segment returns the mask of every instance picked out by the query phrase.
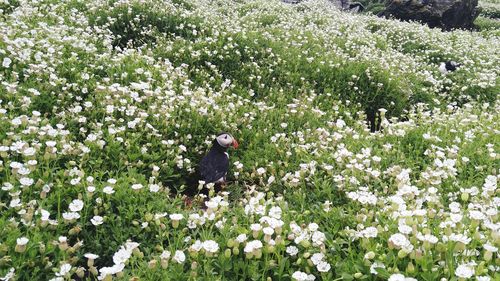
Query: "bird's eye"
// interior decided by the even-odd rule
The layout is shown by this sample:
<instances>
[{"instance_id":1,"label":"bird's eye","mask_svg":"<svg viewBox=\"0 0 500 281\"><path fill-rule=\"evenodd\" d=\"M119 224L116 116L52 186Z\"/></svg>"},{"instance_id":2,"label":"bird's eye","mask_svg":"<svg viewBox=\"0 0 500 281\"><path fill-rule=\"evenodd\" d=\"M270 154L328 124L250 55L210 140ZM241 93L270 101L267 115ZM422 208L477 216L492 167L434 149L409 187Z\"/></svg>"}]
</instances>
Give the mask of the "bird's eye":
<instances>
[{"instance_id":1,"label":"bird's eye","mask_svg":"<svg viewBox=\"0 0 500 281\"><path fill-rule=\"evenodd\" d=\"M227 137L229 136L225 135L225 139L227 139Z\"/></svg>"}]
</instances>

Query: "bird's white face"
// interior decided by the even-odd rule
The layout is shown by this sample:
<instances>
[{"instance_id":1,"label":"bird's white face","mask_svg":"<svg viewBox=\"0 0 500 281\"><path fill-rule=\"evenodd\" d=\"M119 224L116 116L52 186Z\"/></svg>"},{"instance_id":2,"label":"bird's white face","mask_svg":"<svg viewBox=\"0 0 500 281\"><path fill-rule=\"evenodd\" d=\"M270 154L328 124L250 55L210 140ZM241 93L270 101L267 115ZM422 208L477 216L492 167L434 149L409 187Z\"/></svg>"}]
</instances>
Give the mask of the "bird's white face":
<instances>
[{"instance_id":1,"label":"bird's white face","mask_svg":"<svg viewBox=\"0 0 500 281\"><path fill-rule=\"evenodd\" d=\"M219 145L223 147L227 148L231 147L236 148L238 147L238 142L230 135L226 133L224 133L216 137L216 139Z\"/></svg>"},{"instance_id":2,"label":"bird's white face","mask_svg":"<svg viewBox=\"0 0 500 281\"><path fill-rule=\"evenodd\" d=\"M447 74L448 72L447 68L446 70L446 65L445 63L441 63L439 67L439 71L443 74Z\"/></svg>"}]
</instances>

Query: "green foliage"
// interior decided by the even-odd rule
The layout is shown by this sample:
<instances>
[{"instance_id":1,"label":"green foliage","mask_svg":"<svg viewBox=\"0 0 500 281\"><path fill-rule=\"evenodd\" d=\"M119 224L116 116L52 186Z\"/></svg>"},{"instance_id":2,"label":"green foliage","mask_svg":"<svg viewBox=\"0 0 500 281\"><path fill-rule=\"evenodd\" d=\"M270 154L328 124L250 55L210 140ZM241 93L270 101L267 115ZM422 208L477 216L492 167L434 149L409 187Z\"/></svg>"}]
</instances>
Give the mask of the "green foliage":
<instances>
[{"instance_id":1,"label":"green foliage","mask_svg":"<svg viewBox=\"0 0 500 281\"><path fill-rule=\"evenodd\" d=\"M106 6L91 14L89 20L92 25L97 25L108 28L115 37L113 42L113 46L123 48L129 44L134 47L138 47L145 44L154 44L159 36L174 37L179 36L188 39L194 39L197 35L193 32L203 23L202 19L191 17L185 17L173 11L165 13L157 8L159 4L152 2L147 3L133 2L132 5L128 5ZM179 1L176 4L186 7L185 1Z\"/></svg>"},{"instance_id":2,"label":"green foliage","mask_svg":"<svg viewBox=\"0 0 500 281\"><path fill-rule=\"evenodd\" d=\"M8 15L13 12L16 8L20 6L20 4L21 4L19 0L5 0L0 3L0 16L4 17Z\"/></svg>"},{"instance_id":3,"label":"green foliage","mask_svg":"<svg viewBox=\"0 0 500 281\"><path fill-rule=\"evenodd\" d=\"M492 18L484 16L481 16L476 19L474 23L477 28L481 31L498 31L500 28L500 17L498 18Z\"/></svg>"}]
</instances>

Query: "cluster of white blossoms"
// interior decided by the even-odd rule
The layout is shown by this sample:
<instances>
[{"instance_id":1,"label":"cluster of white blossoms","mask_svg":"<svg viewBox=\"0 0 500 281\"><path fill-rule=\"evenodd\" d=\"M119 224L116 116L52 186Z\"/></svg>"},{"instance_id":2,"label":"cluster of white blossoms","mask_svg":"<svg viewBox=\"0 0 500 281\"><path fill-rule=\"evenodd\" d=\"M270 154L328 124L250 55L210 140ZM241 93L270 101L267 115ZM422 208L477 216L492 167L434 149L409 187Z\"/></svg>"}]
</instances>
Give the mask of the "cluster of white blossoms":
<instances>
[{"instance_id":1,"label":"cluster of white blossoms","mask_svg":"<svg viewBox=\"0 0 500 281\"><path fill-rule=\"evenodd\" d=\"M98 269L99 273L98 280L110 280L112 275L120 275L124 269L127 262L131 257L133 253L141 253L138 249L139 243L128 241L113 255L113 261L114 265L110 267L103 267Z\"/></svg>"}]
</instances>

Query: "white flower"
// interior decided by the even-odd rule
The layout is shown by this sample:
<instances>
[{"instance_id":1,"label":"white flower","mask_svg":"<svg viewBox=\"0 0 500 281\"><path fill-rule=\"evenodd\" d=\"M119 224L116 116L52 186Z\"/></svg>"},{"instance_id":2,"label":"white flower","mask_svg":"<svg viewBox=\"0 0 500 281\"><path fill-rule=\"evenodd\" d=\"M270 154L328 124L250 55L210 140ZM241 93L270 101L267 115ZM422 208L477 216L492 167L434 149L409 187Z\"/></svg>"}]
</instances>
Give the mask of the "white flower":
<instances>
[{"instance_id":1,"label":"white flower","mask_svg":"<svg viewBox=\"0 0 500 281\"><path fill-rule=\"evenodd\" d=\"M398 233L391 235L390 239L389 237L389 242L393 243L397 248L401 248L408 252L411 252L409 251L413 250L413 246L409 240L407 239L405 235Z\"/></svg>"},{"instance_id":2,"label":"white flower","mask_svg":"<svg viewBox=\"0 0 500 281\"><path fill-rule=\"evenodd\" d=\"M288 246L286 249L286 254L287 252L290 256L294 256L298 254L298 248L292 245L293 246Z\"/></svg>"},{"instance_id":3,"label":"white flower","mask_svg":"<svg viewBox=\"0 0 500 281\"><path fill-rule=\"evenodd\" d=\"M405 275L399 274L393 274L389 277L388 281L417 281L416 279L408 277L403 276Z\"/></svg>"},{"instance_id":4,"label":"white flower","mask_svg":"<svg viewBox=\"0 0 500 281\"><path fill-rule=\"evenodd\" d=\"M143 185L141 184L134 184L130 187L134 190L139 190L143 188Z\"/></svg>"},{"instance_id":5,"label":"white flower","mask_svg":"<svg viewBox=\"0 0 500 281\"><path fill-rule=\"evenodd\" d=\"M469 264L462 264L457 267L455 271L455 275L460 278L471 278L474 274L474 268Z\"/></svg>"},{"instance_id":6,"label":"white flower","mask_svg":"<svg viewBox=\"0 0 500 281\"><path fill-rule=\"evenodd\" d=\"M321 272L326 272L330 271L331 267L330 264L324 261L321 262L316 265L318 271Z\"/></svg>"},{"instance_id":7,"label":"white flower","mask_svg":"<svg viewBox=\"0 0 500 281\"><path fill-rule=\"evenodd\" d=\"M247 235L245 234L241 234L237 236L236 240L238 243L242 243L246 241L247 239Z\"/></svg>"},{"instance_id":8,"label":"white flower","mask_svg":"<svg viewBox=\"0 0 500 281\"><path fill-rule=\"evenodd\" d=\"M79 219L80 217L80 215L78 213L74 212L64 212L63 214L63 218L66 220L70 220L68 221Z\"/></svg>"},{"instance_id":9,"label":"white flower","mask_svg":"<svg viewBox=\"0 0 500 281\"><path fill-rule=\"evenodd\" d=\"M470 210L472 211L469 211L469 214L470 218L477 220L482 220L486 219L486 217L482 212L474 210Z\"/></svg>"},{"instance_id":10,"label":"white flower","mask_svg":"<svg viewBox=\"0 0 500 281\"><path fill-rule=\"evenodd\" d=\"M184 262L186 258L186 257L183 251L177 250L174 255L173 260L180 264L184 263Z\"/></svg>"},{"instance_id":11,"label":"white flower","mask_svg":"<svg viewBox=\"0 0 500 281\"><path fill-rule=\"evenodd\" d=\"M358 233L359 238L360 237L369 238L376 238L378 236L378 232L377 228L373 227L368 227Z\"/></svg>"},{"instance_id":12,"label":"white flower","mask_svg":"<svg viewBox=\"0 0 500 281\"><path fill-rule=\"evenodd\" d=\"M305 273L300 271L297 271L292 274L292 278L297 281L314 281L315 279L315 277L313 275Z\"/></svg>"},{"instance_id":13,"label":"white flower","mask_svg":"<svg viewBox=\"0 0 500 281\"><path fill-rule=\"evenodd\" d=\"M25 187L31 186L34 182L34 180L30 178L26 178L24 177L19 180L21 185Z\"/></svg>"},{"instance_id":14,"label":"white flower","mask_svg":"<svg viewBox=\"0 0 500 281\"><path fill-rule=\"evenodd\" d=\"M311 238L313 245L318 247L324 244L324 241L326 241L326 237L325 234L319 231L315 231L312 235Z\"/></svg>"},{"instance_id":15,"label":"white flower","mask_svg":"<svg viewBox=\"0 0 500 281\"><path fill-rule=\"evenodd\" d=\"M18 238L17 241L16 239L17 245L22 246L26 245L29 241L29 239L25 237L20 237L22 238Z\"/></svg>"},{"instance_id":16,"label":"white flower","mask_svg":"<svg viewBox=\"0 0 500 281\"><path fill-rule=\"evenodd\" d=\"M169 216L171 220L175 221L179 221L183 219L185 217L181 214L170 214Z\"/></svg>"},{"instance_id":17,"label":"white flower","mask_svg":"<svg viewBox=\"0 0 500 281\"><path fill-rule=\"evenodd\" d=\"M121 249L116 252L113 256L113 262L116 264L124 264L131 256L131 251L128 250L123 247Z\"/></svg>"},{"instance_id":18,"label":"white flower","mask_svg":"<svg viewBox=\"0 0 500 281\"><path fill-rule=\"evenodd\" d=\"M131 252L140 245L139 243L128 240L127 241L124 246L125 248L126 249Z\"/></svg>"},{"instance_id":19,"label":"white flower","mask_svg":"<svg viewBox=\"0 0 500 281\"><path fill-rule=\"evenodd\" d=\"M113 187L109 186L105 186L107 187L104 187L103 192L110 195L116 192L114 191Z\"/></svg>"},{"instance_id":20,"label":"white flower","mask_svg":"<svg viewBox=\"0 0 500 281\"><path fill-rule=\"evenodd\" d=\"M263 227L259 224L251 224L250 229L253 231L260 231L262 228Z\"/></svg>"},{"instance_id":21,"label":"white flower","mask_svg":"<svg viewBox=\"0 0 500 281\"><path fill-rule=\"evenodd\" d=\"M21 200L19 198L15 198L11 200L9 204L10 209L11 208L14 208L22 206Z\"/></svg>"},{"instance_id":22,"label":"white flower","mask_svg":"<svg viewBox=\"0 0 500 281\"><path fill-rule=\"evenodd\" d=\"M372 274L376 275L379 273L375 270L378 268L386 269L385 268L387 267L382 263L377 261L373 263L370 267L370 273L372 273Z\"/></svg>"},{"instance_id":23,"label":"white flower","mask_svg":"<svg viewBox=\"0 0 500 281\"><path fill-rule=\"evenodd\" d=\"M418 233L416 237L421 241L426 241L432 244L434 244L438 242L438 238L435 236L430 234L426 234L424 235L420 233Z\"/></svg>"},{"instance_id":24,"label":"white flower","mask_svg":"<svg viewBox=\"0 0 500 281\"><path fill-rule=\"evenodd\" d=\"M48 221L50 216L50 213L46 210L42 209L40 210L41 218L39 218L43 221Z\"/></svg>"},{"instance_id":25,"label":"white flower","mask_svg":"<svg viewBox=\"0 0 500 281\"><path fill-rule=\"evenodd\" d=\"M73 212L78 212L82 210L84 205L83 201L78 199L74 199L69 205L69 209Z\"/></svg>"},{"instance_id":26,"label":"white flower","mask_svg":"<svg viewBox=\"0 0 500 281\"><path fill-rule=\"evenodd\" d=\"M490 244L485 244L484 243L483 248L486 250L490 252L494 253L498 251L498 248Z\"/></svg>"},{"instance_id":27,"label":"white flower","mask_svg":"<svg viewBox=\"0 0 500 281\"><path fill-rule=\"evenodd\" d=\"M203 248L203 244L200 240L196 240L190 247L189 250L191 251L198 252Z\"/></svg>"},{"instance_id":28,"label":"white flower","mask_svg":"<svg viewBox=\"0 0 500 281\"><path fill-rule=\"evenodd\" d=\"M274 234L274 229L270 227L265 227L264 229L263 227L263 232L265 235L269 235L269 236Z\"/></svg>"},{"instance_id":29,"label":"white flower","mask_svg":"<svg viewBox=\"0 0 500 281\"><path fill-rule=\"evenodd\" d=\"M268 179L267 181L267 185L268 185L272 184L275 180L275 177L271 175Z\"/></svg>"},{"instance_id":30,"label":"white flower","mask_svg":"<svg viewBox=\"0 0 500 281\"><path fill-rule=\"evenodd\" d=\"M251 253L262 248L263 246L262 242L259 240L255 240L248 242L245 247L244 250L245 253Z\"/></svg>"},{"instance_id":31,"label":"white flower","mask_svg":"<svg viewBox=\"0 0 500 281\"><path fill-rule=\"evenodd\" d=\"M95 216L91 219L91 223L95 226L97 226L103 224L103 217L99 216L95 215L97 216Z\"/></svg>"},{"instance_id":32,"label":"white flower","mask_svg":"<svg viewBox=\"0 0 500 281\"><path fill-rule=\"evenodd\" d=\"M167 250L164 250L160 256L161 259L169 259L171 255L171 252Z\"/></svg>"},{"instance_id":33,"label":"white flower","mask_svg":"<svg viewBox=\"0 0 500 281\"><path fill-rule=\"evenodd\" d=\"M259 176L264 174L266 172L265 168L260 167L260 168L257 169L257 173Z\"/></svg>"},{"instance_id":34,"label":"white flower","mask_svg":"<svg viewBox=\"0 0 500 281\"><path fill-rule=\"evenodd\" d=\"M96 259L99 258L99 256L95 254L89 253L87 253L83 256L86 257L87 259L94 260Z\"/></svg>"},{"instance_id":35,"label":"white flower","mask_svg":"<svg viewBox=\"0 0 500 281\"><path fill-rule=\"evenodd\" d=\"M309 231L313 232L318 230L319 226L318 224L314 223L310 223L308 226Z\"/></svg>"},{"instance_id":36,"label":"white flower","mask_svg":"<svg viewBox=\"0 0 500 281\"><path fill-rule=\"evenodd\" d=\"M9 68L10 65L12 61L10 58L6 57L4 57L2 64L3 67L5 68Z\"/></svg>"},{"instance_id":37,"label":"white flower","mask_svg":"<svg viewBox=\"0 0 500 281\"><path fill-rule=\"evenodd\" d=\"M207 252L211 253L215 253L219 250L219 246L218 243L212 240L207 240L203 242L203 249Z\"/></svg>"},{"instance_id":38,"label":"white flower","mask_svg":"<svg viewBox=\"0 0 500 281\"><path fill-rule=\"evenodd\" d=\"M398 230L403 234L409 234L413 231L412 227L409 226L405 224L401 224L398 226Z\"/></svg>"},{"instance_id":39,"label":"white flower","mask_svg":"<svg viewBox=\"0 0 500 281\"><path fill-rule=\"evenodd\" d=\"M451 234L448 238L449 240L457 242L460 242L466 245L469 244L472 239L463 234ZM446 240L445 236L444 238L443 236L443 240Z\"/></svg>"},{"instance_id":40,"label":"white flower","mask_svg":"<svg viewBox=\"0 0 500 281\"><path fill-rule=\"evenodd\" d=\"M98 280L103 280L106 276L116 274L122 271L124 271L123 270L125 266L123 263L119 263L121 264L116 264L111 267L104 267L100 269L99 268L100 275L98 276Z\"/></svg>"},{"instance_id":41,"label":"white flower","mask_svg":"<svg viewBox=\"0 0 500 281\"><path fill-rule=\"evenodd\" d=\"M269 216L276 219L281 219L282 211L280 207L274 206L276 207L272 207L269 211Z\"/></svg>"},{"instance_id":42,"label":"white flower","mask_svg":"<svg viewBox=\"0 0 500 281\"><path fill-rule=\"evenodd\" d=\"M56 272L56 276L64 277L65 275L69 273L72 267L70 264L66 263L65 263L61 265L60 270L57 274Z\"/></svg>"},{"instance_id":43,"label":"white flower","mask_svg":"<svg viewBox=\"0 0 500 281\"><path fill-rule=\"evenodd\" d=\"M325 257L324 254L320 253L316 253L312 255L310 259L311 259L311 260L314 265L318 265L319 263L323 261L324 257Z\"/></svg>"},{"instance_id":44,"label":"white flower","mask_svg":"<svg viewBox=\"0 0 500 281\"><path fill-rule=\"evenodd\" d=\"M160 186L156 184L150 184L149 187L150 192L155 193L159 191L160 190Z\"/></svg>"}]
</instances>

